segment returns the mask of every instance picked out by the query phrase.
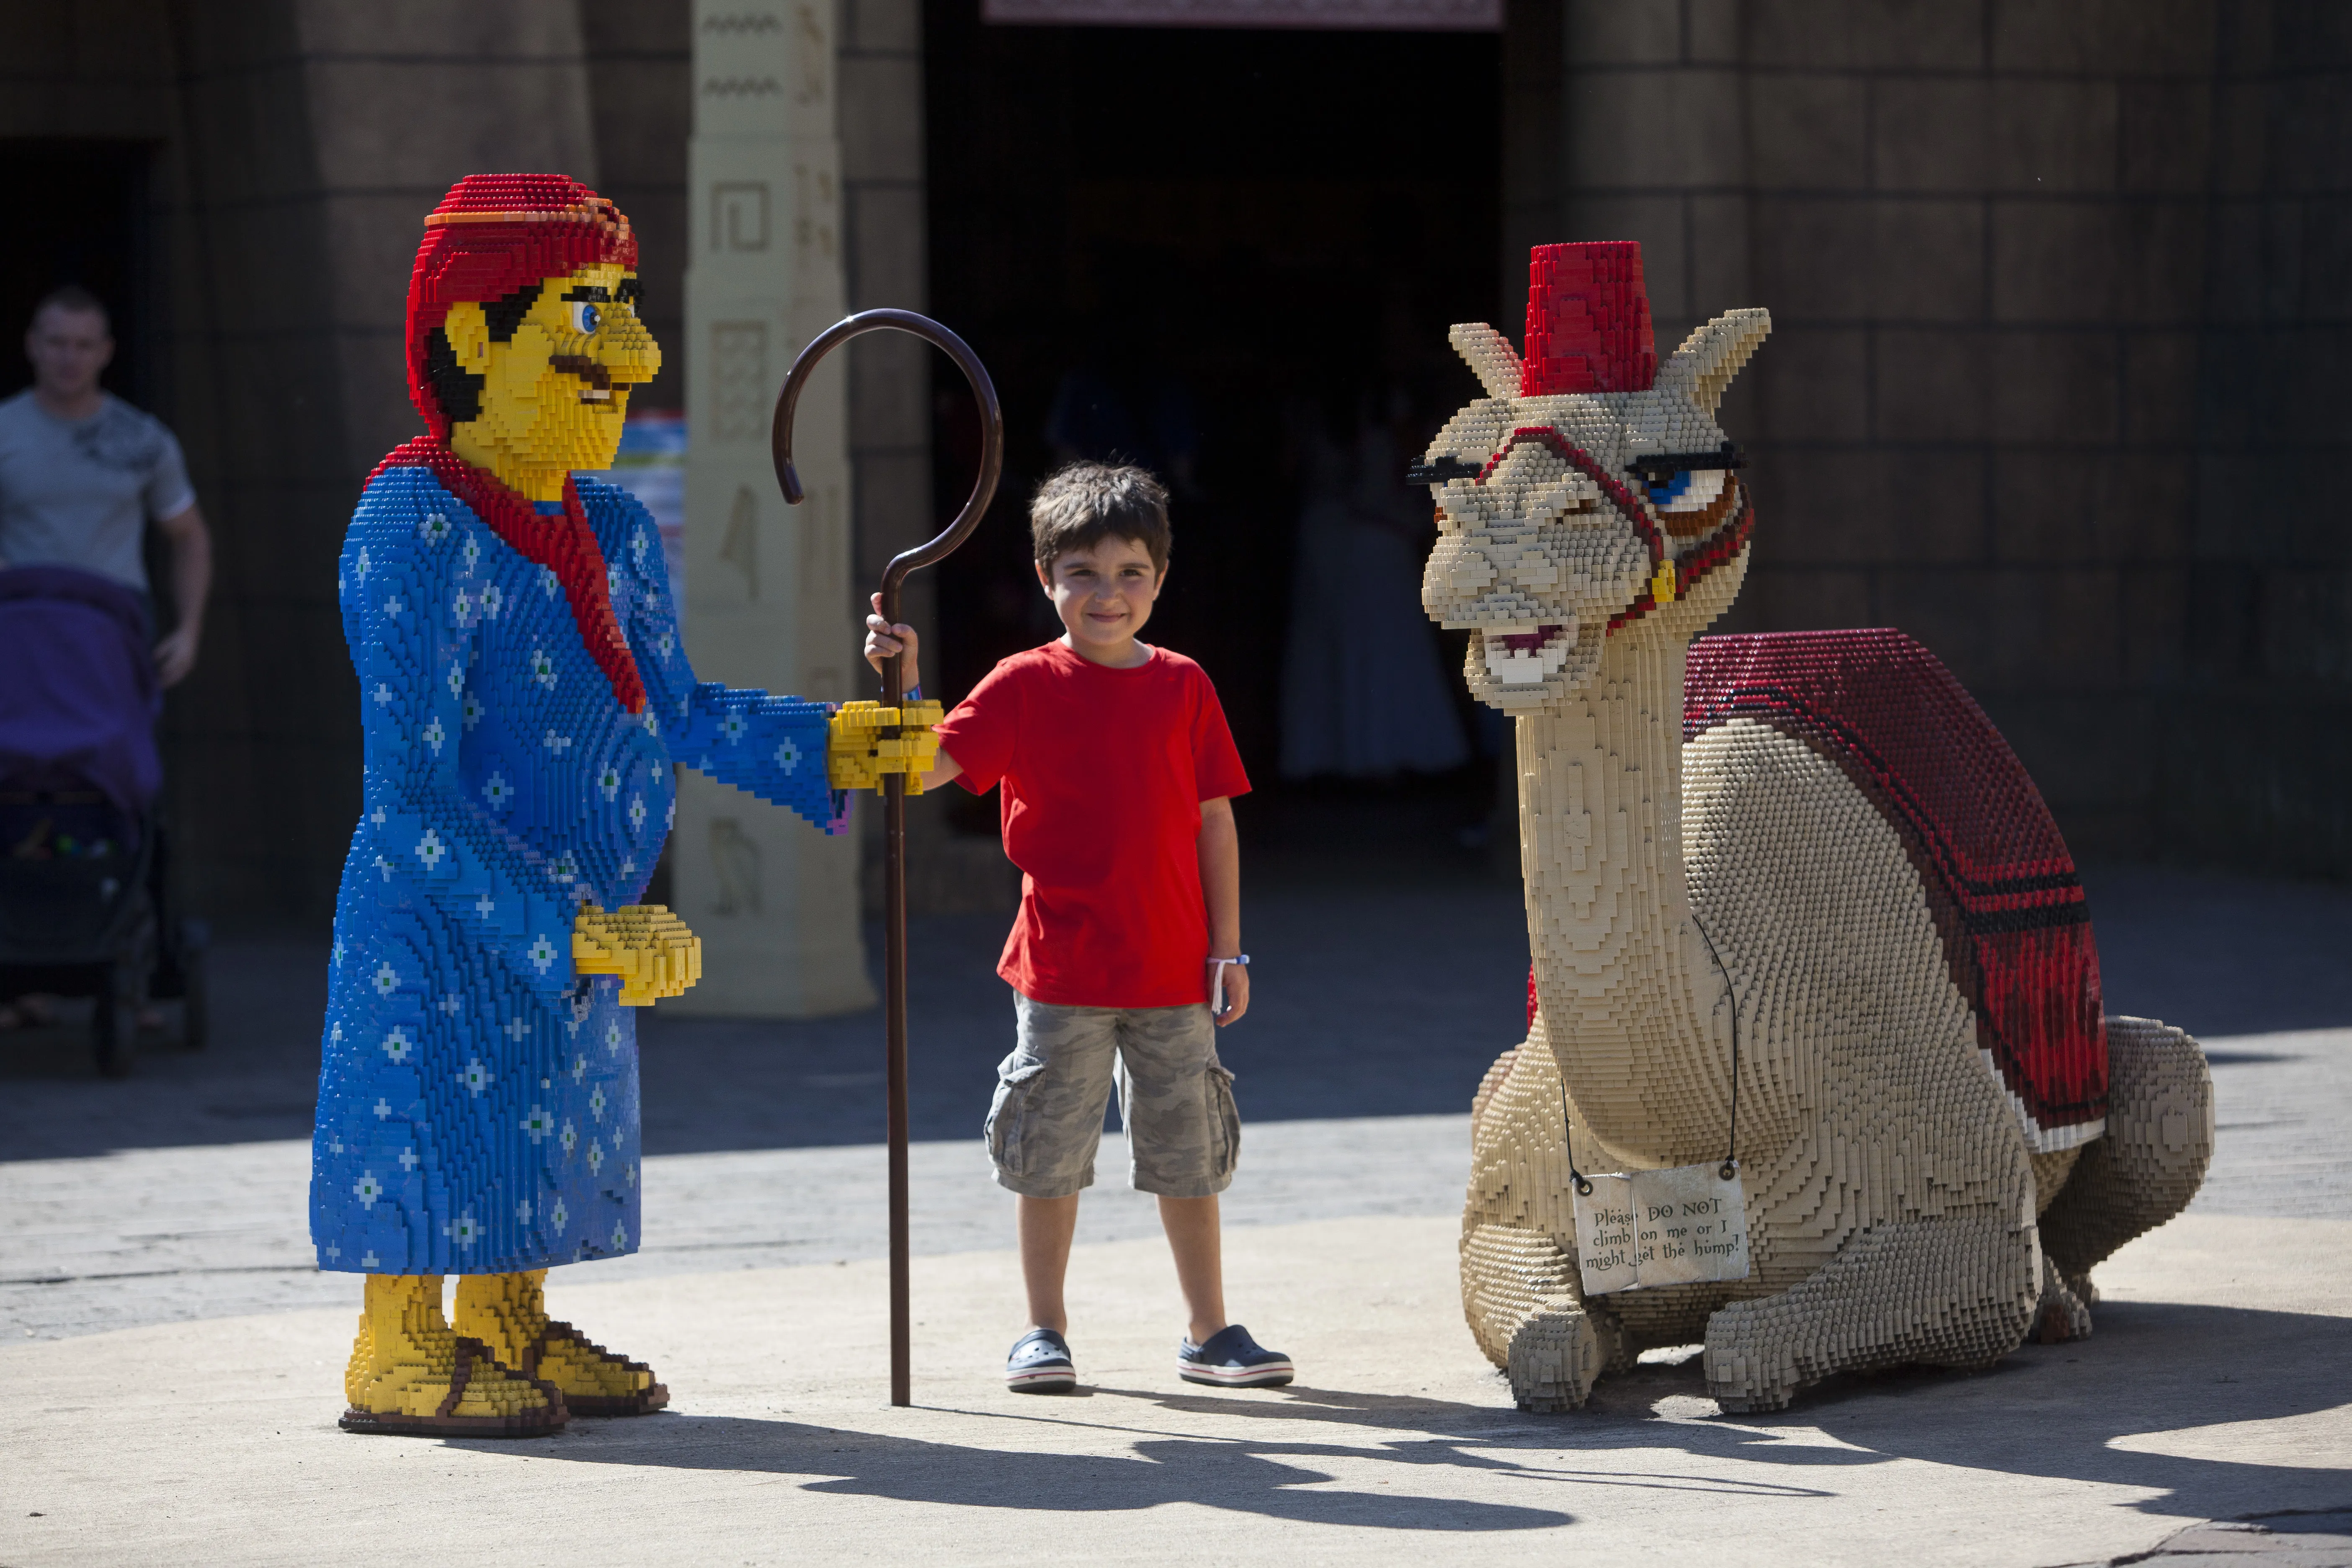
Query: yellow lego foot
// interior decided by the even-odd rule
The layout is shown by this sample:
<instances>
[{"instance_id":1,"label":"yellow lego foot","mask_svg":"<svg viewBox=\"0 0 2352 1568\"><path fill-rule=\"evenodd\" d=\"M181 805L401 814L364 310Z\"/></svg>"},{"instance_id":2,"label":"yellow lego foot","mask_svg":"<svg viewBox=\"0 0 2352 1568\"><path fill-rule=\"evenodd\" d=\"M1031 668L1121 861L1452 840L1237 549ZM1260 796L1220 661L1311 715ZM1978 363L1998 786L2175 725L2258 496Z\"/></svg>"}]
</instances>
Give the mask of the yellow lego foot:
<instances>
[{"instance_id":1,"label":"yellow lego foot","mask_svg":"<svg viewBox=\"0 0 2352 1568\"><path fill-rule=\"evenodd\" d=\"M531 1436L557 1432L569 1417L565 1403L552 1384L507 1370L480 1340L454 1333L440 1307L441 1276L370 1276L346 1382L350 1405L339 1423L346 1430L375 1435Z\"/></svg>"},{"instance_id":2,"label":"yellow lego foot","mask_svg":"<svg viewBox=\"0 0 2352 1568\"><path fill-rule=\"evenodd\" d=\"M506 1274L460 1277L457 1296L457 1322L461 1330L482 1340L508 1365L558 1390L572 1414L593 1416L622 1416L651 1413L667 1405L669 1394L646 1365L613 1353L589 1341L570 1324L549 1319L544 1311L543 1285L546 1269Z\"/></svg>"}]
</instances>

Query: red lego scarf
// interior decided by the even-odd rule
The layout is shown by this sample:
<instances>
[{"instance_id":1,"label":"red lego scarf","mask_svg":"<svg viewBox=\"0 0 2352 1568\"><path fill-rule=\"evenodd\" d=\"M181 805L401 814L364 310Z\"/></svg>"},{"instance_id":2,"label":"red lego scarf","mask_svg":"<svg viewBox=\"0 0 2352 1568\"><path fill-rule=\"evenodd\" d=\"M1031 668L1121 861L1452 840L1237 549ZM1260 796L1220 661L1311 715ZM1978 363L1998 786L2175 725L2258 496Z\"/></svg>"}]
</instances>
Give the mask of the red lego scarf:
<instances>
[{"instance_id":1,"label":"red lego scarf","mask_svg":"<svg viewBox=\"0 0 2352 1568\"><path fill-rule=\"evenodd\" d=\"M644 711L645 689L635 661L611 606L605 563L571 476L566 475L561 516L540 514L532 503L488 473L457 456L444 442L419 437L393 450L369 477L371 480L392 468L425 466L518 553L551 572L563 590L587 651L605 674L617 701L631 714Z\"/></svg>"}]
</instances>

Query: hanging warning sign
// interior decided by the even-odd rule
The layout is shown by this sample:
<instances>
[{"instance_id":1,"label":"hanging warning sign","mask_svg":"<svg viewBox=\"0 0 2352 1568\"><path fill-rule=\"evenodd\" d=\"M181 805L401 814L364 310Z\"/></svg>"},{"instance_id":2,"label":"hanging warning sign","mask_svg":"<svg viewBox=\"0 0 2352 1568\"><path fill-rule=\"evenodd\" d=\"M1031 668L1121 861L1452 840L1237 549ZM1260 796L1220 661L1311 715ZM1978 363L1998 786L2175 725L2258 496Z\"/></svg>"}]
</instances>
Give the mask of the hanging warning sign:
<instances>
[{"instance_id":1,"label":"hanging warning sign","mask_svg":"<svg viewBox=\"0 0 2352 1568\"><path fill-rule=\"evenodd\" d=\"M1743 1185L1736 1169L1727 1178L1718 1165L1696 1165L1616 1174L1587 1174L1591 1193L1573 1193L1581 1289L1587 1297L1641 1288L1747 1278L1749 1267Z\"/></svg>"}]
</instances>

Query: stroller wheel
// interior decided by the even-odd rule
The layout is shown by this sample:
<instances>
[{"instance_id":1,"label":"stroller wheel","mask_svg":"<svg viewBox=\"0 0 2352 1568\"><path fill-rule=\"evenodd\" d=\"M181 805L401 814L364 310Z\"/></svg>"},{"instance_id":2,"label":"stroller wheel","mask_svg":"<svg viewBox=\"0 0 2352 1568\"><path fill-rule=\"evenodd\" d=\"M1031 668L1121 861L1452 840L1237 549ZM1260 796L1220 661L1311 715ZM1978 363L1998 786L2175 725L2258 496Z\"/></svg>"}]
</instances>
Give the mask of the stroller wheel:
<instances>
[{"instance_id":1,"label":"stroller wheel","mask_svg":"<svg viewBox=\"0 0 2352 1568\"><path fill-rule=\"evenodd\" d=\"M125 1005L115 990L113 976L110 973L95 1000L92 1016L92 1036L98 1068L102 1077L120 1079L130 1075L136 1020L135 1010Z\"/></svg>"}]
</instances>

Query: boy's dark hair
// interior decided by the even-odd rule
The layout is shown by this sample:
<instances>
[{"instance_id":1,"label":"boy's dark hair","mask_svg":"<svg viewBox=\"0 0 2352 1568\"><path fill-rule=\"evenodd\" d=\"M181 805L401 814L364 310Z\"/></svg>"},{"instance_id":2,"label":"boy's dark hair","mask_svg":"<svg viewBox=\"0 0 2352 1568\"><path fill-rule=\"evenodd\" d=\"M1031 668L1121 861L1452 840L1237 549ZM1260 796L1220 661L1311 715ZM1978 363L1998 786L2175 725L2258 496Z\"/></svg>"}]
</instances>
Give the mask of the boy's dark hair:
<instances>
[{"instance_id":1,"label":"boy's dark hair","mask_svg":"<svg viewBox=\"0 0 2352 1568\"><path fill-rule=\"evenodd\" d=\"M1035 560L1050 574L1054 560L1066 552L1089 550L1104 539L1115 536L1143 545L1158 571L1165 571L1170 557L1171 535L1165 488L1148 470L1135 466L1081 461L1067 465L1043 480L1031 500L1030 518Z\"/></svg>"},{"instance_id":2,"label":"boy's dark hair","mask_svg":"<svg viewBox=\"0 0 2352 1568\"><path fill-rule=\"evenodd\" d=\"M98 296L79 284L68 283L51 290L41 298L29 319L29 323L37 323L44 314L53 310L77 313L95 313L110 334L110 313Z\"/></svg>"}]
</instances>

